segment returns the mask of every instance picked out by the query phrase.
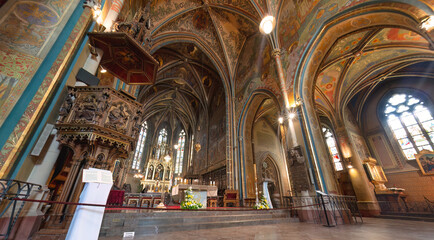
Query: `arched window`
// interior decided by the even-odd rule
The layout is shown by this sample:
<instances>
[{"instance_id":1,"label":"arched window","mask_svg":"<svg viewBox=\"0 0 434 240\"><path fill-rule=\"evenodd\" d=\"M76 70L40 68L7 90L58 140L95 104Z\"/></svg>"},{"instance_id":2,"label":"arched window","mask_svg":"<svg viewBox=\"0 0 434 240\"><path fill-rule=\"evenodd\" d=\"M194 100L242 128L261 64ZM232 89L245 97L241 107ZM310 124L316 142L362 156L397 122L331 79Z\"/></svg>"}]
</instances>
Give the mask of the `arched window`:
<instances>
[{"instance_id":1,"label":"arched window","mask_svg":"<svg viewBox=\"0 0 434 240\"><path fill-rule=\"evenodd\" d=\"M165 128L162 128L164 129L160 130L157 142L156 160L157 158L157 161L160 157L161 156L165 154L166 147L167 143L167 132Z\"/></svg>"},{"instance_id":2,"label":"arched window","mask_svg":"<svg viewBox=\"0 0 434 240\"><path fill-rule=\"evenodd\" d=\"M328 146L329 152L333 160L334 166L336 171L340 171L343 170L343 167L341 158L339 152L334 135L330 128L324 125L323 124L322 129L327 146Z\"/></svg>"},{"instance_id":3,"label":"arched window","mask_svg":"<svg viewBox=\"0 0 434 240\"><path fill-rule=\"evenodd\" d=\"M139 137L137 143L136 149L134 155L132 166L133 169L139 169L141 160L143 153L144 149L144 145L147 132L147 123L145 122L143 122L141 126Z\"/></svg>"},{"instance_id":4,"label":"arched window","mask_svg":"<svg viewBox=\"0 0 434 240\"><path fill-rule=\"evenodd\" d=\"M393 134L399 145L405 157L409 160L414 160L417 153L424 149L433 150L434 132L434 122L430 108L430 103L426 102L423 98L416 96L415 91L410 91L394 93L383 102L382 110L382 114L384 114L387 125Z\"/></svg>"},{"instance_id":5,"label":"arched window","mask_svg":"<svg viewBox=\"0 0 434 240\"><path fill-rule=\"evenodd\" d=\"M176 156L175 169L175 174L178 174L182 172L183 160L184 156L185 140L185 134L184 130L182 130L179 135L178 142L178 147Z\"/></svg>"}]
</instances>

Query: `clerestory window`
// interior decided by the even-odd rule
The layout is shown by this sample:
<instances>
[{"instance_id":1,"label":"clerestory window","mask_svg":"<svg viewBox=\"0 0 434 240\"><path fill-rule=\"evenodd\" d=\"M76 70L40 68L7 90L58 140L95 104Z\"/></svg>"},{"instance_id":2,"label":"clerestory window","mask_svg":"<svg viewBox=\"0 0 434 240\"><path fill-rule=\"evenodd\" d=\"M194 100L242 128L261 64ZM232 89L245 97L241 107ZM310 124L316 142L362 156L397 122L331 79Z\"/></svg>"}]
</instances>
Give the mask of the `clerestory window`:
<instances>
[{"instance_id":1,"label":"clerestory window","mask_svg":"<svg viewBox=\"0 0 434 240\"><path fill-rule=\"evenodd\" d=\"M178 174L182 172L183 162L184 154L185 142L185 138L186 134L185 134L184 130L182 130L179 135L178 142L178 147L176 155L175 172L175 174Z\"/></svg>"},{"instance_id":2,"label":"clerestory window","mask_svg":"<svg viewBox=\"0 0 434 240\"><path fill-rule=\"evenodd\" d=\"M133 169L137 169L137 171L140 167L141 160L143 155L144 147L147 131L147 123L145 122L143 122L141 126L139 137L137 143L136 149L134 155L132 166Z\"/></svg>"}]
</instances>

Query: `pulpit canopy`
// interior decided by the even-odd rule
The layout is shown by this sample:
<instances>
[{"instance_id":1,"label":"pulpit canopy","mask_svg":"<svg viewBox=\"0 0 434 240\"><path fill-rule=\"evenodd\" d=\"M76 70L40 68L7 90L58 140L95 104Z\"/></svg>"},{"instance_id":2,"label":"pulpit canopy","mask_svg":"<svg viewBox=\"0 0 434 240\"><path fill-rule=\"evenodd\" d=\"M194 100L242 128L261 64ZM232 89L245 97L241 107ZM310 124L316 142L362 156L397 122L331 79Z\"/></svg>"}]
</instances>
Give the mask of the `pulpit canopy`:
<instances>
[{"instance_id":1,"label":"pulpit canopy","mask_svg":"<svg viewBox=\"0 0 434 240\"><path fill-rule=\"evenodd\" d=\"M91 32L93 33L88 33L91 45L96 48L101 49L104 53L101 62L101 66L103 67L112 74L128 84L135 85L150 85L154 83L157 72L158 63L139 43L126 33L122 32Z\"/></svg>"}]
</instances>

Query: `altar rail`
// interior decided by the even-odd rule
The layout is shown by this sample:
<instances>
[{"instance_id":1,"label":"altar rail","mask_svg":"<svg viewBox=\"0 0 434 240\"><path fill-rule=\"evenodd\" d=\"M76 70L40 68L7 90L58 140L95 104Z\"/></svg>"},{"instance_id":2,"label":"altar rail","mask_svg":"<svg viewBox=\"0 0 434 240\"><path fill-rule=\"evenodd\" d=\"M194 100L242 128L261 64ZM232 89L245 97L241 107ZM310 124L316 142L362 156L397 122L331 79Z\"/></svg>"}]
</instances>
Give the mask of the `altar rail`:
<instances>
[{"instance_id":1,"label":"altar rail","mask_svg":"<svg viewBox=\"0 0 434 240\"><path fill-rule=\"evenodd\" d=\"M363 224L363 220L357 205L357 198L354 196L321 195L320 195L315 196L297 197L287 197L287 204L292 211L293 216L299 217L301 221L312 221L318 224L323 224L328 227L334 226L338 224L351 223L358 223L358 218Z\"/></svg>"},{"instance_id":2,"label":"altar rail","mask_svg":"<svg viewBox=\"0 0 434 240\"><path fill-rule=\"evenodd\" d=\"M430 201L429 199L425 198L425 201L378 201L381 210L381 214L416 214L429 215L434 216L434 201Z\"/></svg>"},{"instance_id":3,"label":"altar rail","mask_svg":"<svg viewBox=\"0 0 434 240\"><path fill-rule=\"evenodd\" d=\"M32 191L33 188L36 187L41 190L42 186L37 184L15 180L9 179L0 179L0 218L2 218L8 214L9 218L6 233L0 234L4 239L8 239L12 229L14 226L25 203L24 201L17 205L17 199L27 199Z\"/></svg>"}]
</instances>

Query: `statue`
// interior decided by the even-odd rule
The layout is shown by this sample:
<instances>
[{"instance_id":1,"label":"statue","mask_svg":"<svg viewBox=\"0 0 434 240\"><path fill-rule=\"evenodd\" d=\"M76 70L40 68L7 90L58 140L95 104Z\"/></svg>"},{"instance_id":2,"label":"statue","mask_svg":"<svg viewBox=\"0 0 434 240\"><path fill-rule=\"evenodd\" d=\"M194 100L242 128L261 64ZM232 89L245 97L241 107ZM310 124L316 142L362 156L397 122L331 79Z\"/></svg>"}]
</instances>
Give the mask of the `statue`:
<instances>
[{"instance_id":1,"label":"statue","mask_svg":"<svg viewBox=\"0 0 434 240\"><path fill-rule=\"evenodd\" d=\"M72 108L73 104L75 100L75 97L73 93L69 93L66 97L65 101L62 105L59 111L59 117L60 115L59 122L63 122L64 120L67 116Z\"/></svg>"},{"instance_id":2,"label":"statue","mask_svg":"<svg viewBox=\"0 0 434 240\"><path fill-rule=\"evenodd\" d=\"M108 120L111 125L115 130L119 130L125 128L125 126L128 120L128 114L125 112L124 107L122 104L116 107L112 107L114 108L109 112L108 116Z\"/></svg>"},{"instance_id":3,"label":"statue","mask_svg":"<svg viewBox=\"0 0 434 240\"><path fill-rule=\"evenodd\" d=\"M75 118L79 120L84 120L90 122L91 122L94 120L96 109L97 111L97 106L96 99L95 95L88 95L80 105L79 105L76 117Z\"/></svg>"}]
</instances>

